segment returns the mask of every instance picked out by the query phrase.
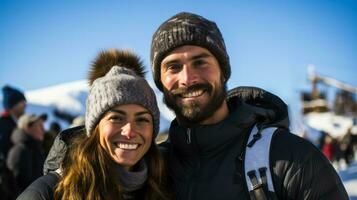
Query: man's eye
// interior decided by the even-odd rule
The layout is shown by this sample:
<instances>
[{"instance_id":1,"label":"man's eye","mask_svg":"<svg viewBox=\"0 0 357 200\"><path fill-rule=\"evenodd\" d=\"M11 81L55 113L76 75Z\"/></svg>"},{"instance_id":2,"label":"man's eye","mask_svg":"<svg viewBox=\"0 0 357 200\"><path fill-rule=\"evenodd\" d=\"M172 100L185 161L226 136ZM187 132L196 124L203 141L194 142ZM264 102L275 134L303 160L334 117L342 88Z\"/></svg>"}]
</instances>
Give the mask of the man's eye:
<instances>
[{"instance_id":1,"label":"man's eye","mask_svg":"<svg viewBox=\"0 0 357 200\"><path fill-rule=\"evenodd\" d=\"M195 60L193 63L194 66L199 66L203 65L207 63L206 61L202 59L197 59L199 60Z\"/></svg>"},{"instance_id":2,"label":"man's eye","mask_svg":"<svg viewBox=\"0 0 357 200\"><path fill-rule=\"evenodd\" d=\"M171 64L167 67L167 71L176 72L180 70L181 69L181 65L179 64Z\"/></svg>"}]
</instances>

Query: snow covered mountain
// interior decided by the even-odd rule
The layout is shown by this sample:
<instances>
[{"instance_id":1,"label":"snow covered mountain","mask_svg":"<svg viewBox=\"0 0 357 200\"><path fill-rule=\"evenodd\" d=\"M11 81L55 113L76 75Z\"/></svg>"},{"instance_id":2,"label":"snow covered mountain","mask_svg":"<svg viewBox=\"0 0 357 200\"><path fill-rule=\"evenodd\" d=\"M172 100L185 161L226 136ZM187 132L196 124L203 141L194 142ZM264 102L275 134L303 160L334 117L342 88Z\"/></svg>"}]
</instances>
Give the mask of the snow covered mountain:
<instances>
[{"instance_id":1,"label":"snow covered mountain","mask_svg":"<svg viewBox=\"0 0 357 200\"><path fill-rule=\"evenodd\" d=\"M26 96L28 105L26 109L26 113L31 113L40 114L45 113L48 115L48 119L46 122L46 127L48 127L51 122L56 121L60 123L63 129L67 128L70 124L68 119L70 119L79 116L84 116L85 110L85 103L89 88L86 80L82 80L78 81L70 82L30 91L25 91L25 96ZM149 82L150 86L155 89L154 90L157 96L157 100L159 105L160 113L161 111L160 131L164 131L168 129L170 124L170 121L174 118L174 114L165 106L162 100L162 94L155 86L153 82Z\"/></svg>"}]
</instances>

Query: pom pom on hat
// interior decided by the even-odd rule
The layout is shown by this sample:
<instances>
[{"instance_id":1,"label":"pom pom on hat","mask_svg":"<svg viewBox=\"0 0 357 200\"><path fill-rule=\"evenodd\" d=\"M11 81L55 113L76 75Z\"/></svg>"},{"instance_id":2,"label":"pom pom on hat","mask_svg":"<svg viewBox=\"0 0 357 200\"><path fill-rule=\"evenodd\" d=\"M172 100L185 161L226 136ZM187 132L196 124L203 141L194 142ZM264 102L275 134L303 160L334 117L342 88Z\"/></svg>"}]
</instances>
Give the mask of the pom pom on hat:
<instances>
[{"instance_id":1,"label":"pom pom on hat","mask_svg":"<svg viewBox=\"0 0 357 200\"><path fill-rule=\"evenodd\" d=\"M144 70L144 66L141 60L138 56L131 52L127 50L122 50L122 51L115 49L108 49L110 50L100 52L92 64L91 68L89 72L88 77L89 85L93 85L92 84L97 78L102 77L108 73L113 66L119 66L124 67L130 69L135 72L138 76L144 77L146 72Z\"/></svg>"}]
</instances>

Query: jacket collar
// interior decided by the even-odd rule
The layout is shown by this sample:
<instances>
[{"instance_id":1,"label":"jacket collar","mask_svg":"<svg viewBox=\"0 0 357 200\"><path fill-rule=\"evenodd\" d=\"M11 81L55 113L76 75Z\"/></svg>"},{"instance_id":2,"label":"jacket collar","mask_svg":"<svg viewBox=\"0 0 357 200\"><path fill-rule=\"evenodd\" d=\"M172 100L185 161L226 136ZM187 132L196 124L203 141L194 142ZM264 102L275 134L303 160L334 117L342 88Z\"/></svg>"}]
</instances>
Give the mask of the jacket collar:
<instances>
[{"instance_id":1,"label":"jacket collar","mask_svg":"<svg viewBox=\"0 0 357 200\"><path fill-rule=\"evenodd\" d=\"M286 104L278 97L270 93L258 88L248 87L239 87L233 89L228 92L227 101L230 113L225 119L218 123L207 125L201 125L183 126L178 123L176 119L171 123L169 139L177 153L182 154L182 156L191 156L196 153L204 154L208 152L219 151L225 148L230 141L240 139L256 122L260 127L275 126L288 129L289 122Z\"/></svg>"}]
</instances>

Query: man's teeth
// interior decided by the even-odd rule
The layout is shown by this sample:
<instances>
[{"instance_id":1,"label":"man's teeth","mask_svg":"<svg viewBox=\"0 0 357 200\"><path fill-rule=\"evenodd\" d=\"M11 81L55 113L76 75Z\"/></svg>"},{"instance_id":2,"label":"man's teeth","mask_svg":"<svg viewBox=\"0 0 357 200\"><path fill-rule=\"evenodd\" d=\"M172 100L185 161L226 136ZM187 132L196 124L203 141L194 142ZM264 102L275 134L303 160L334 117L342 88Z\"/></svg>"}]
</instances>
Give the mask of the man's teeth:
<instances>
[{"instance_id":1,"label":"man's teeth","mask_svg":"<svg viewBox=\"0 0 357 200\"><path fill-rule=\"evenodd\" d=\"M197 97L203 94L204 91L202 90L198 90L200 91L194 91L186 93L183 93L182 96L184 98L188 98Z\"/></svg>"},{"instance_id":2,"label":"man's teeth","mask_svg":"<svg viewBox=\"0 0 357 200\"><path fill-rule=\"evenodd\" d=\"M138 144L133 144L123 143L119 143L119 148L129 150L137 149L138 148Z\"/></svg>"}]
</instances>

